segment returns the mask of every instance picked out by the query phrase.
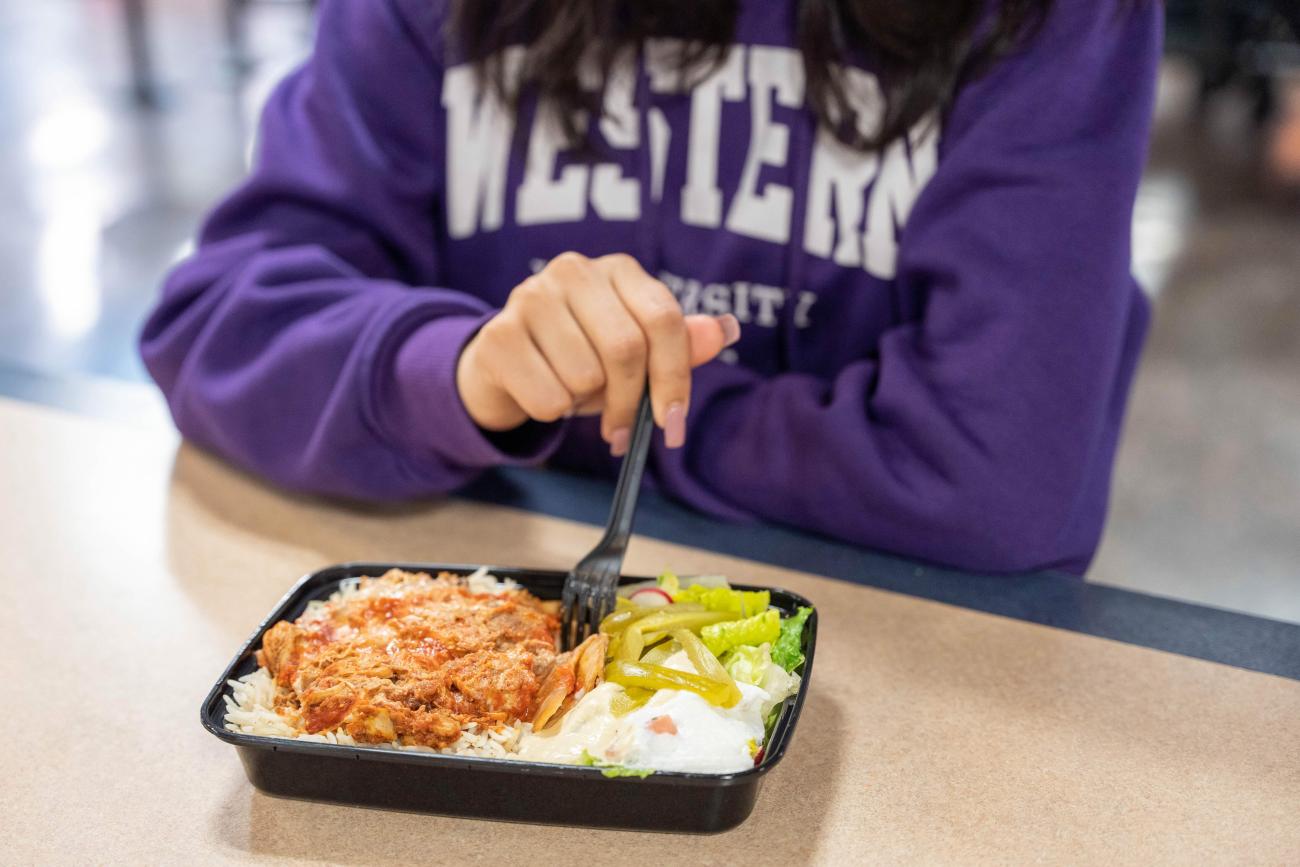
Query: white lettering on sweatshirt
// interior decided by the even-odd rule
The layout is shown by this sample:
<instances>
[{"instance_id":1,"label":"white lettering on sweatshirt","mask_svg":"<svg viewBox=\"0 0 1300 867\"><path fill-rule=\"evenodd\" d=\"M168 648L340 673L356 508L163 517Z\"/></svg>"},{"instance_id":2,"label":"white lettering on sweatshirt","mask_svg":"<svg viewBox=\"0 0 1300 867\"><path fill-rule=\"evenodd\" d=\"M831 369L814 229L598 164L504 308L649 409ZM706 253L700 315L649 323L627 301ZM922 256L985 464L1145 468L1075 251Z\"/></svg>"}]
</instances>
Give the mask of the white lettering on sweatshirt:
<instances>
[{"instance_id":1,"label":"white lettering on sweatshirt","mask_svg":"<svg viewBox=\"0 0 1300 867\"><path fill-rule=\"evenodd\" d=\"M746 281L737 281L726 283L707 283L664 270L658 273L658 278L674 295L686 315L704 314L717 316L732 313L741 324L775 328L779 323L778 314L785 306L791 293L787 288ZM807 329L811 323L811 312L818 299L817 293L805 290L797 293L792 319L795 329ZM531 274L538 274L546 267L548 260L533 257L529 263ZM735 361L735 354L719 356L730 363Z\"/></svg>"},{"instance_id":2,"label":"white lettering on sweatshirt","mask_svg":"<svg viewBox=\"0 0 1300 867\"><path fill-rule=\"evenodd\" d=\"M739 101L746 96L743 65L745 54L743 47L734 46L728 50L720 67L692 90L686 173L687 181L681 192L681 219L685 224L716 229L721 223L723 211L723 192L717 184L722 100Z\"/></svg>"},{"instance_id":3,"label":"white lettering on sweatshirt","mask_svg":"<svg viewBox=\"0 0 1300 867\"><path fill-rule=\"evenodd\" d=\"M875 180L879 167L879 157L874 153L862 153L843 144L827 129L819 128L812 156L803 241L805 250L812 255L832 259L837 264L847 267L861 267L863 263L863 221L867 188ZM859 128L864 135L872 135L882 110L882 98L876 78L856 69L843 69L848 90L857 96Z\"/></svg>"},{"instance_id":4,"label":"white lettering on sweatshirt","mask_svg":"<svg viewBox=\"0 0 1300 867\"><path fill-rule=\"evenodd\" d=\"M628 150L638 148L640 117L633 102L637 82L634 68L626 63L615 68L606 87L603 104L604 114L599 123L600 131L609 148ZM620 167L613 163L597 163L592 170L591 202L593 209L601 219L609 221L637 219L640 215L640 181L635 177L625 177Z\"/></svg>"},{"instance_id":5,"label":"white lettering on sweatshirt","mask_svg":"<svg viewBox=\"0 0 1300 867\"><path fill-rule=\"evenodd\" d=\"M447 215L448 233L453 238L468 238L479 230L492 231L502 227L509 151L514 132L514 118L491 93L483 94L472 66L462 65L447 70L443 80L442 104L446 114L447 146ZM523 48L506 49L503 61L507 70L517 70L523 55Z\"/></svg>"},{"instance_id":6,"label":"white lettering on sweatshirt","mask_svg":"<svg viewBox=\"0 0 1300 867\"><path fill-rule=\"evenodd\" d=\"M801 56L791 48L733 45L709 75L691 85L687 128L675 130L660 107L637 105L638 78L630 63L616 68L604 90L604 114L598 127L606 147L617 152L649 147L649 190L642 190L642 179L615 162L567 159L556 120L549 111L535 111L527 136L524 176L512 201L516 226L576 223L591 216L608 222L640 219L643 197L661 201L665 179L671 176L668 148L675 135L686 137L678 218L686 225L717 229L776 244L790 244L794 209L803 205L802 249L808 254L888 280L896 274L898 238L916 202L938 168L938 122L929 117L878 155L845 147L823 127L816 132L810 154L791 152L792 128L773 111L804 107L805 86ZM470 65L446 70L441 101L447 116L447 226L452 239L500 229L509 215L506 186L514 119L480 84ZM842 71L863 132L869 135L879 124L883 103L877 78L863 70L848 68ZM652 94L671 94L683 85L669 60L681 46L672 40L649 41L646 85ZM750 119L746 152L721 154L724 103L747 103ZM759 325L775 315L776 302L756 284L749 284L747 303ZM720 162L743 158L740 179L728 202L720 183ZM805 190L769 177L772 172L798 178L801 169L791 159L808 160ZM708 306L721 306L718 291L703 287L698 292ZM518 68L522 49L507 49L507 68ZM795 315L806 320L812 302L802 302Z\"/></svg>"},{"instance_id":7,"label":"white lettering on sweatshirt","mask_svg":"<svg viewBox=\"0 0 1300 867\"><path fill-rule=\"evenodd\" d=\"M521 226L573 222L585 219L587 211L589 166L582 163L570 163L557 173L556 169L563 142L559 121L553 112L539 108L535 113L528 145L524 180L518 189L516 201L516 221Z\"/></svg>"},{"instance_id":8,"label":"white lettering on sweatshirt","mask_svg":"<svg viewBox=\"0 0 1300 867\"><path fill-rule=\"evenodd\" d=\"M885 150L878 178L873 186L868 207L868 221L864 240L866 255L864 266L868 272L883 279L890 279L896 274L897 238L908 219L914 204L937 168L937 131L929 124L922 124L905 140L896 140Z\"/></svg>"},{"instance_id":9,"label":"white lettering on sweatshirt","mask_svg":"<svg viewBox=\"0 0 1300 867\"><path fill-rule=\"evenodd\" d=\"M731 205L726 224L727 228L739 234L776 243L785 243L789 240L793 194L790 187L773 181L760 186L759 171L766 165L785 167L789 153L790 128L772 119L772 102L796 109L804 102L804 75L801 57L794 49L763 46L749 48L748 77L751 114L750 141L739 185Z\"/></svg>"}]
</instances>

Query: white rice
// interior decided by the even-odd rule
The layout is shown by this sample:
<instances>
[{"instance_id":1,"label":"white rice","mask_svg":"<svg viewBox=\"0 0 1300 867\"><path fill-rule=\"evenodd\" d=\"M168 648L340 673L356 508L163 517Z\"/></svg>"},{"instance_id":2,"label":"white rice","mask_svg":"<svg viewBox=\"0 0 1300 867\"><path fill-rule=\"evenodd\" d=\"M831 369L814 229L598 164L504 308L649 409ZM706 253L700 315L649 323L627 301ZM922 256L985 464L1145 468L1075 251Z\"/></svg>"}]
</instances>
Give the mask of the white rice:
<instances>
[{"instance_id":1,"label":"white rice","mask_svg":"<svg viewBox=\"0 0 1300 867\"><path fill-rule=\"evenodd\" d=\"M301 732L293 724L298 721L275 710L276 687L269 671L263 666L255 671L227 684L232 691L223 697L226 705L225 727L228 731L246 734L353 746L357 745L405 751L441 753L492 758L509 758L518 751L520 739L532 730L531 723L519 722L488 727L472 723L462 728L460 740L440 750L425 746L404 745L397 741L375 744L359 744L341 728L313 734ZM511 579L499 580L482 568L467 577L470 593L489 594L516 589L519 585ZM337 591L329 597L329 603L363 597L381 588L373 584L363 589L359 577L342 581ZM311 601L303 615L310 619L324 614L325 602Z\"/></svg>"}]
</instances>

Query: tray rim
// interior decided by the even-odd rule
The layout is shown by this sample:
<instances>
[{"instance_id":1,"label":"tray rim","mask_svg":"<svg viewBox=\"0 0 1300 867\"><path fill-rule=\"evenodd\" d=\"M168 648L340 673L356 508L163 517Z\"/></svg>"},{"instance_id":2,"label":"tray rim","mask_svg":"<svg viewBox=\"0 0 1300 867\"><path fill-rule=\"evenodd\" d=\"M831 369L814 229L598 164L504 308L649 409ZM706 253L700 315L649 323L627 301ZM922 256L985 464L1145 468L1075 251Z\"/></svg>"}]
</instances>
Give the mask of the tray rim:
<instances>
[{"instance_id":1,"label":"tray rim","mask_svg":"<svg viewBox=\"0 0 1300 867\"><path fill-rule=\"evenodd\" d=\"M240 749L257 749L307 754L323 758L364 760L428 766L429 770L500 772L535 777L600 780L608 783L633 782L648 784L723 788L754 784L781 761L792 737L810 686L815 652L818 612L812 602L802 595L780 587L732 584L736 589L777 591L791 598L796 606L814 608L805 626L805 657L799 691L788 699L773 732L761 763L746 770L724 774L692 772L657 771L645 777L605 777L600 768L506 759L394 750L389 748L323 743L227 731L217 720L224 718L222 697L235 670L250 656L268 628L285 618L287 612L307 591L307 585L316 580L329 581L334 573L366 574L391 569L431 573L448 572L467 574L485 566L490 573L526 573L534 576L564 579L566 571L528 567L510 567L481 564L376 561L364 560L331 564L309 572L298 578L236 652L206 695L200 708L200 722L215 737ZM650 576L622 575L620 585L654 579Z\"/></svg>"}]
</instances>

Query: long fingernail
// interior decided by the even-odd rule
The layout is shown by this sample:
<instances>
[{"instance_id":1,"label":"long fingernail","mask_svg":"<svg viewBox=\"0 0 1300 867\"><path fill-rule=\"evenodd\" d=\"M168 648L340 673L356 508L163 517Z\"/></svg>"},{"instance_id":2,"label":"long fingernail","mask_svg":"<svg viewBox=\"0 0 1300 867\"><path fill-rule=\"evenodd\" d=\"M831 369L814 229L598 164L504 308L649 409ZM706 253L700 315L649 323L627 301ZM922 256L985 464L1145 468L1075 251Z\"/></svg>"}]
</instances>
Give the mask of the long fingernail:
<instances>
[{"instance_id":1,"label":"long fingernail","mask_svg":"<svg viewBox=\"0 0 1300 867\"><path fill-rule=\"evenodd\" d=\"M731 346L738 342L741 335L740 323L734 314L725 314L716 318L722 330L725 342L725 346Z\"/></svg>"},{"instance_id":2,"label":"long fingernail","mask_svg":"<svg viewBox=\"0 0 1300 867\"><path fill-rule=\"evenodd\" d=\"M670 405L667 409L665 417L664 434L664 440L666 448L675 449L684 445L686 434L686 413L684 405L680 401Z\"/></svg>"},{"instance_id":3,"label":"long fingernail","mask_svg":"<svg viewBox=\"0 0 1300 867\"><path fill-rule=\"evenodd\" d=\"M610 439L610 450L612 455L616 457L620 457L627 453L630 442L630 429L626 428L620 428L612 433Z\"/></svg>"}]
</instances>

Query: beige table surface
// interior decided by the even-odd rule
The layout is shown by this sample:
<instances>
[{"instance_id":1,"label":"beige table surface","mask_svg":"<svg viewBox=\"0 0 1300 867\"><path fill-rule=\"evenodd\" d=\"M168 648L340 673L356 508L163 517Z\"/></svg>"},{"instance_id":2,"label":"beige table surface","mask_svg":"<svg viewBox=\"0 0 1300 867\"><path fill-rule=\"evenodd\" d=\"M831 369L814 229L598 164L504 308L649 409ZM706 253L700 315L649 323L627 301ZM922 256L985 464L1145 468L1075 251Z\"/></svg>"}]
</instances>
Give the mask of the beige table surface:
<instances>
[{"instance_id":1,"label":"beige table surface","mask_svg":"<svg viewBox=\"0 0 1300 867\"><path fill-rule=\"evenodd\" d=\"M635 541L628 569L721 573L804 592L819 606L822 622L814 681L798 732L784 762L767 777L753 816L736 831L714 836L672 836L470 821L273 799L251 789L233 750L200 728L197 711L207 689L244 638L297 577L324 564L354 559L435 560L568 567L597 539L596 528L507 509L457 502L381 510L349 510L278 494L188 447L161 425L110 423L0 399L0 787L0 863L92 864L273 862L538 864L563 862L748 865L818 863L1300 864L1300 683L865 588L652 540Z\"/></svg>"}]
</instances>

